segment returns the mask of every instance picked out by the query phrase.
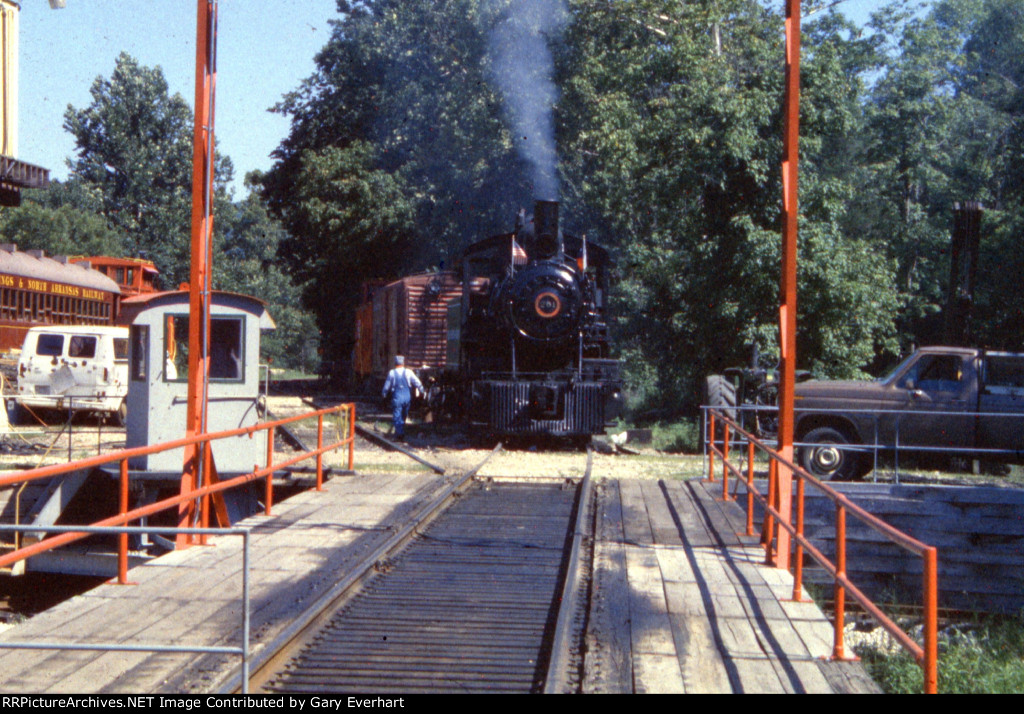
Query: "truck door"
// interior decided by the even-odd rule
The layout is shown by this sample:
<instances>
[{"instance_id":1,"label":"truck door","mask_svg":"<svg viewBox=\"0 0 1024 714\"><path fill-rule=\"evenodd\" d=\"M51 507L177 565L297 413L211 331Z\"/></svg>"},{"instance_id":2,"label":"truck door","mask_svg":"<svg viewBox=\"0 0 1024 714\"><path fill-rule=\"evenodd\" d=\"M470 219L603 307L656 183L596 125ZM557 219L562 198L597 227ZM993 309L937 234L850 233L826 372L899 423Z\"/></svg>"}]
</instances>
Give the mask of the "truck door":
<instances>
[{"instance_id":1,"label":"truck door","mask_svg":"<svg viewBox=\"0 0 1024 714\"><path fill-rule=\"evenodd\" d=\"M897 381L897 387L902 393L902 414L897 416L898 439L901 445L966 448L974 445L974 405L977 397L976 384L976 370L973 358L968 355L925 354Z\"/></svg>"},{"instance_id":2,"label":"truck door","mask_svg":"<svg viewBox=\"0 0 1024 714\"><path fill-rule=\"evenodd\" d=\"M62 366L60 372L65 372L65 377L73 385L66 390L67 397L75 397L96 398L99 378L102 373L97 360L98 354L98 338L94 335L76 335L69 336L66 360L62 359Z\"/></svg>"},{"instance_id":3,"label":"truck door","mask_svg":"<svg viewBox=\"0 0 1024 714\"><path fill-rule=\"evenodd\" d=\"M977 420L978 448L984 450L991 449L1024 452L1024 356L1004 353L987 353L984 362Z\"/></svg>"}]
</instances>

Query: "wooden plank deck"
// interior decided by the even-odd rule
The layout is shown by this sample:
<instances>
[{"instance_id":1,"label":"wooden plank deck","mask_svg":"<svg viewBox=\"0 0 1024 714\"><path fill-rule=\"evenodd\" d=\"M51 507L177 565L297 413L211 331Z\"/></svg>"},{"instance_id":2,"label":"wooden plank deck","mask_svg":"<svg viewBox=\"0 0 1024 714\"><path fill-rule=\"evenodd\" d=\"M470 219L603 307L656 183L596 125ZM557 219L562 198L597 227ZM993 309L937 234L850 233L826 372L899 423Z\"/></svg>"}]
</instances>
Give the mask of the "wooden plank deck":
<instances>
[{"instance_id":1,"label":"wooden plank deck","mask_svg":"<svg viewBox=\"0 0 1024 714\"><path fill-rule=\"evenodd\" d=\"M814 604L786 602L793 586L789 574L761 565L763 553L754 539L736 536L743 525L740 507L715 501L716 489L697 482L603 479L598 486L595 578L587 638L588 653L582 686L584 692L852 692L877 690L858 665L824 663L831 646L831 627ZM245 522L252 527L251 554L252 644L257 648L272 640L363 556L373 551L402 519L445 485L441 476L403 475L340 477L329 482L324 493L306 492L276 506L274 517L257 516ZM241 538L224 536L212 545L172 553L130 571L133 586L103 585L0 634L0 640L187 644L231 646L240 644ZM239 659L228 655L22 651L0 649L0 693L196 693L216 690Z\"/></svg>"},{"instance_id":2,"label":"wooden plank deck","mask_svg":"<svg viewBox=\"0 0 1024 714\"><path fill-rule=\"evenodd\" d=\"M413 509L443 487L443 479L432 474L341 477L327 482L324 493L303 492L276 506L272 517L256 516L244 522L252 527L250 547L251 643L255 649L274 638L363 556L373 551ZM38 615L0 635L0 640L24 642L137 643L185 646L239 646L241 642L242 539L236 535L213 539L213 545L173 552L129 571L130 586L106 584ZM239 656L153 653L0 649L0 693L191 693L211 691L239 661Z\"/></svg>"},{"instance_id":3,"label":"wooden plank deck","mask_svg":"<svg viewBox=\"0 0 1024 714\"><path fill-rule=\"evenodd\" d=\"M740 693L846 693L879 691L858 663L830 663L823 659L831 652L831 625L813 602L790 602L793 584L790 574L763 565L764 553L755 539L737 535L744 530L743 510L734 503L719 502L720 486L695 481L665 482L605 479L599 490L593 593L587 636L587 650L583 686L587 693Z\"/></svg>"}]
</instances>

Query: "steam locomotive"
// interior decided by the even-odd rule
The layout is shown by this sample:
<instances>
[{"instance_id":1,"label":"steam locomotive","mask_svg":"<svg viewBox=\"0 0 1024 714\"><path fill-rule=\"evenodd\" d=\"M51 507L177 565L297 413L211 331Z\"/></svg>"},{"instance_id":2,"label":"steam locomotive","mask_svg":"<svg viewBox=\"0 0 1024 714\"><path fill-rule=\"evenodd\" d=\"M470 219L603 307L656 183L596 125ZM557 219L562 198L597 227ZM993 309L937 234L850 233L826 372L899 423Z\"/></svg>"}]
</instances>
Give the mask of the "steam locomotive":
<instances>
[{"instance_id":1,"label":"steam locomotive","mask_svg":"<svg viewBox=\"0 0 1024 714\"><path fill-rule=\"evenodd\" d=\"M429 390L432 408L500 436L558 436L582 441L599 432L620 413L622 402L619 362L611 357L606 310L611 265L606 250L580 237L564 234L559 227L559 203L537 200L532 217L520 210L513 232L484 239L466 248L459 260L459 270L411 276L371 291L357 315L355 365L358 374L383 374L396 354L405 354L407 365L417 370Z\"/></svg>"}]
</instances>

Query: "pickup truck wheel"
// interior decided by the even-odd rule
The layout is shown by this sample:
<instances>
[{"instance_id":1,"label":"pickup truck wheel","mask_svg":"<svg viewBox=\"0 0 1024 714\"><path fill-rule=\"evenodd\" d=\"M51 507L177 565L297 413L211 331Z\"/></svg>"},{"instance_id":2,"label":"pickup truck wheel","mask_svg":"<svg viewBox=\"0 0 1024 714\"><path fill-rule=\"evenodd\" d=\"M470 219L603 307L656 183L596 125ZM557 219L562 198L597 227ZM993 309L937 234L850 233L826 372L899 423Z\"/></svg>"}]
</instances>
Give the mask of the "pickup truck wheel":
<instances>
[{"instance_id":1,"label":"pickup truck wheel","mask_svg":"<svg viewBox=\"0 0 1024 714\"><path fill-rule=\"evenodd\" d=\"M824 480L850 481L863 477L860 454L840 447L851 444L851 440L841 432L831 427L820 427L807 433L801 441L813 445L801 447L800 465L812 475Z\"/></svg>"}]
</instances>

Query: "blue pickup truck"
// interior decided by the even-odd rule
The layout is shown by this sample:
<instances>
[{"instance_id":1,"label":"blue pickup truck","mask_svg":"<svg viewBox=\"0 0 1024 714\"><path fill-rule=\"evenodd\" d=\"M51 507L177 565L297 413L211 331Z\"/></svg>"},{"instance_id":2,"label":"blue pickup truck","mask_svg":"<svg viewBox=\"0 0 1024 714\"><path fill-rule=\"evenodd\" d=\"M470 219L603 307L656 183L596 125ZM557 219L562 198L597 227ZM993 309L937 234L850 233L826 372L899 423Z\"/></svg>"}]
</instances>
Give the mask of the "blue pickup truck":
<instances>
[{"instance_id":1,"label":"blue pickup truck","mask_svg":"<svg viewBox=\"0 0 1024 714\"><path fill-rule=\"evenodd\" d=\"M861 478L872 468L872 452L908 447L997 461L1013 461L1024 455L1024 354L955 347L928 347L919 349L875 381L837 381L811 380L795 384L795 432L802 466L819 478L845 480Z\"/></svg>"}]
</instances>

